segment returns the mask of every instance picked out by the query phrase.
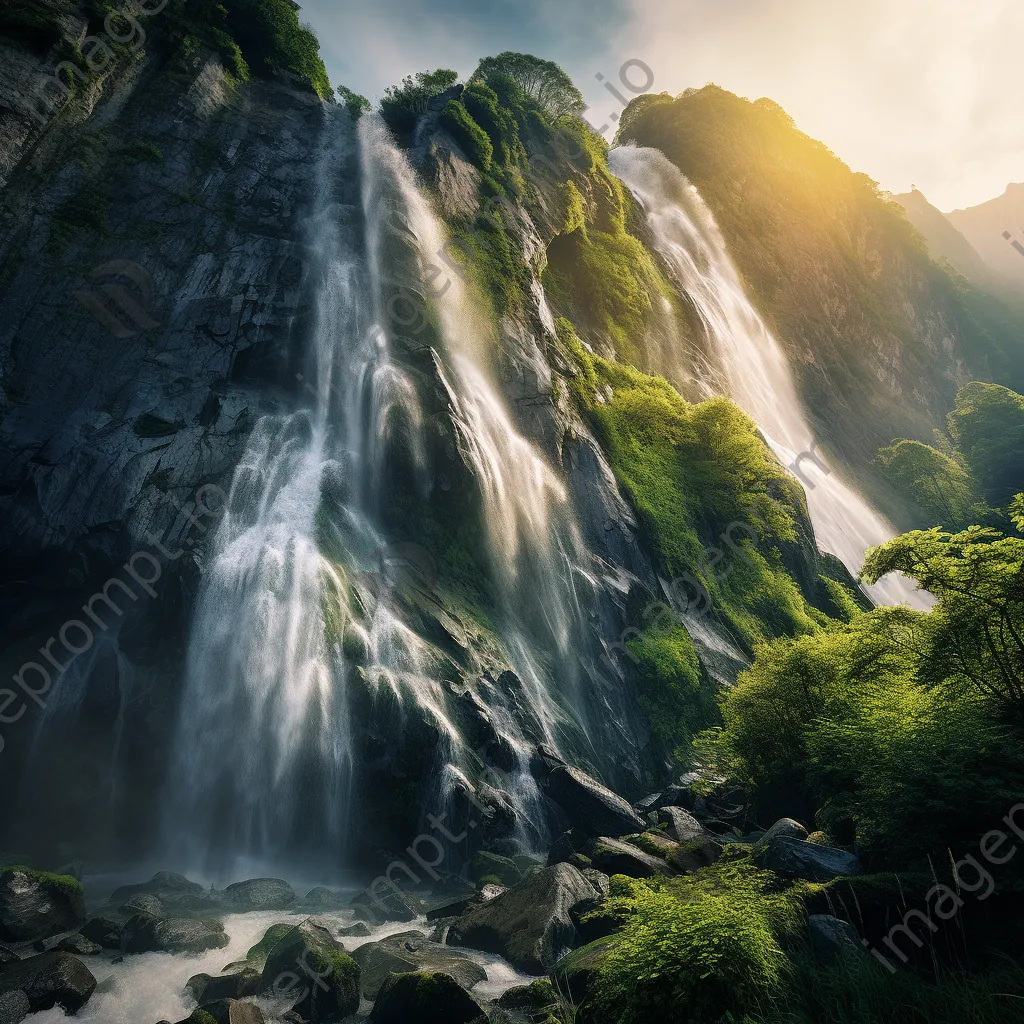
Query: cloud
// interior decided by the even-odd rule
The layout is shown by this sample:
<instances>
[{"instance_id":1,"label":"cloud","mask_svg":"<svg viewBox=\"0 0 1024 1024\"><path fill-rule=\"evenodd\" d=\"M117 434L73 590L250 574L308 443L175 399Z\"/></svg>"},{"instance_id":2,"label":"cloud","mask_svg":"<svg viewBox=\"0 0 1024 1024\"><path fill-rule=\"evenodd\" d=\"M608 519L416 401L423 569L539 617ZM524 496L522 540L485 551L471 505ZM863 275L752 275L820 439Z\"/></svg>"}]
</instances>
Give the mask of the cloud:
<instances>
[{"instance_id":1,"label":"cloud","mask_svg":"<svg viewBox=\"0 0 1024 1024\"><path fill-rule=\"evenodd\" d=\"M905 191L913 182L941 209L978 203L1001 193L1009 181L1024 179L1024 120L1019 115L1019 50L1024 40L1024 5L1018 0L713 0L516 0L377 0L372 6L352 0L305 0L302 15L316 28L331 78L374 98L406 74L446 66L468 75L481 57L510 49L531 52L558 62L572 75L593 107L587 117L598 126L621 106L595 77L600 71L613 84L624 61L637 58L649 64L655 76L654 90L674 92L711 81L751 98L769 96L785 107L804 131L824 142L855 169L868 173L891 191Z\"/></svg>"}]
</instances>

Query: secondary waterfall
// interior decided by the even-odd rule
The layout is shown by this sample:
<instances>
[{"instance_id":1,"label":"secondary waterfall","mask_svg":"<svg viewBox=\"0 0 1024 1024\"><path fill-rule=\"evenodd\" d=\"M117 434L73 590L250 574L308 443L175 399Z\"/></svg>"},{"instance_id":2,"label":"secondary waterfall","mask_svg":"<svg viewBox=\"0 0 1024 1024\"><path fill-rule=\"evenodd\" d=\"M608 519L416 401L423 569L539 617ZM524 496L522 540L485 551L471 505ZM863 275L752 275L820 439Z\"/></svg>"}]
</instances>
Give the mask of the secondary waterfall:
<instances>
[{"instance_id":1,"label":"secondary waterfall","mask_svg":"<svg viewBox=\"0 0 1024 1024\"><path fill-rule=\"evenodd\" d=\"M730 396L755 421L782 464L791 470L803 484L820 548L837 555L855 576L860 570L866 549L892 538L896 531L845 481L819 459L788 362L780 346L747 298L712 214L683 174L658 150L628 146L615 149L609 155L610 169L628 186L644 208L657 247L669 267L676 285L689 296L702 319L719 365L720 380L712 383ZM929 597L908 580L894 574L865 589L877 603L930 607Z\"/></svg>"},{"instance_id":2,"label":"secondary waterfall","mask_svg":"<svg viewBox=\"0 0 1024 1024\"><path fill-rule=\"evenodd\" d=\"M354 758L346 680L356 666L366 689L386 707L413 707L435 726L438 747L432 811L443 810L451 792L471 772L472 754L446 712L445 682L434 651L406 621L385 577L391 542L382 524L382 482L387 458L401 458L402 482L426 500L433 485L423 442L423 359L413 372L403 364L424 350L410 352L409 318L397 313L396 295L417 296L424 321L434 325L429 355L462 455L480 490L498 610L494 627L520 682L521 694L493 696L493 722L516 762L506 777L523 847L540 846L543 812L528 761L537 741L584 750L594 746L579 693L585 681L578 666L586 592L593 585L565 490L551 467L518 432L498 397L487 362L491 329L457 273L432 288L445 233L418 188L413 170L377 117L364 116L356 130L343 111L327 111L307 248L307 287L315 316L302 380L305 407L259 420L238 467L203 577L187 658L187 676L168 794L167 839L186 862L219 870L238 860L270 865L319 857L341 867L357 766Z\"/></svg>"}]
</instances>

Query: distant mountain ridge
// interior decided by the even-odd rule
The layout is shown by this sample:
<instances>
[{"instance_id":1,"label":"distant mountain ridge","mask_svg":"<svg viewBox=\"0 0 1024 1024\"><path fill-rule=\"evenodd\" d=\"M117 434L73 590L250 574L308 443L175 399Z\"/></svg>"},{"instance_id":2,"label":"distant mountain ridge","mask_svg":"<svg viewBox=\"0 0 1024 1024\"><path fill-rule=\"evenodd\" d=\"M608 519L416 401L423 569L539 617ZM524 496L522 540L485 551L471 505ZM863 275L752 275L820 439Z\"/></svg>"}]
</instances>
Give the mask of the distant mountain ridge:
<instances>
[{"instance_id":1,"label":"distant mountain ridge","mask_svg":"<svg viewBox=\"0 0 1024 1024\"><path fill-rule=\"evenodd\" d=\"M1002 273L983 257L962 232L955 227L948 217L930 203L923 193L915 188L910 192L891 197L903 207L910 222L926 239L930 253L936 261L945 260L973 284L989 291L1004 292L1016 288L1016 283L1006 274Z\"/></svg>"},{"instance_id":2,"label":"distant mountain ridge","mask_svg":"<svg viewBox=\"0 0 1024 1024\"><path fill-rule=\"evenodd\" d=\"M1024 283L1024 257L1011 244L1015 240L1024 245L1024 183L1010 183L1003 195L976 206L947 213L946 218L966 239L991 268L1012 281L1019 289ZM1011 238L1005 239L1004 232L1010 232Z\"/></svg>"}]
</instances>

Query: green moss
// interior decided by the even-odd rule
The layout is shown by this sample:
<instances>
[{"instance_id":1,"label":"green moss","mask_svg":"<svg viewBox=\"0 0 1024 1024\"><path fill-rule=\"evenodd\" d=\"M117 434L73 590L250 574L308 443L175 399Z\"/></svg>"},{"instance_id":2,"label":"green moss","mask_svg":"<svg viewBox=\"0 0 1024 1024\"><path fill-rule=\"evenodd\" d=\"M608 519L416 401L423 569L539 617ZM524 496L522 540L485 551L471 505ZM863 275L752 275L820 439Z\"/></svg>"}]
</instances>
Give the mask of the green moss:
<instances>
[{"instance_id":1,"label":"green moss","mask_svg":"<svg viewBox=\"0 0 1024 1024\"><path fill-rule=\"evenodd\" d=\"M490 171L493 155L493 145L486 132L478 125L464 105L457 100L450 100L443 108L440 117L441 124L448 131L463 150L471 162L482 171Z\"/></svg>"},{"instance_id":2,"label":"green moss","mask_svg":"<svg viewBox=\"0 0 1024 1024\"><path fill-rule=\"evenodd\" d=\"M636 510L642 530L669 580L687 581L681 592L703 613L707 603L732 626L748 649L767 637L813 631L817 628L797 585L785 572L775 543L794 541L796 509L784 473L750 419L729 400L718 398L691 406L665 380L593 355L582 348L569 321L558 320L559 339L576 361L578 372L570 386L577 403L595 430L618 480Z\"/></svg>"},{"instance_id":3,"label":"green moss","mask_svg":"<svg viewBox=\"0 0 1024 1024\"><path fill-rule=\"evenodd\" d=\"M71 902L84 901L84 889L81 883L72 876L56 874L39 870L22 865L12 865L3 868L4 872L17 870L24 873L36 881L58 890Z\"/></svg>"},{"instance_id":4,"label":"green moss","mask_svg":"<svg viewBox=\"0 0 1024 1024\"><path fill-rule=\"evenodd\" d=\"M161 150L153 143L141 139L137 139L119 151L119 157L127 163L136 163L145 162L155 164L163 164L165 159Z\"/></svg>"},{"instance_id":5,"label":"green moss","mask_svg":"<svg viewBox=\"0 0 1024 1024\"><path fill-rule=\"evenodd\" d=\"M566 213L561 233L568 234L578 231L586 232L586 211L583 196L573 181L567 181L559 187L566 206Z\"/></svg>"},{"instance_id":6,"label":"green moss","mask_svg":"<svg viewBox=\"0 0 1024 1024\"><path fill-rule=\"evenodd\" d=\"M718 720L714 686L702 674L694 645L686 630L678 626L666 631L651 626L627 644L635 659L639 703L650 724L652 736L662 756L670 756L680 764L686 761L688 743L693 734Z\"/></svg>"},{"instance_id":7,"label":"green moss","mask_svg":"<svg viewBox=\"0 0 1024 1024\"><path fill-rule=\"evenodd\" d=\"M207 1011L200 1009L194 1010L189 1019L190 1024L217 1024L217 1019Z\"/></svg>"}]
</instances>

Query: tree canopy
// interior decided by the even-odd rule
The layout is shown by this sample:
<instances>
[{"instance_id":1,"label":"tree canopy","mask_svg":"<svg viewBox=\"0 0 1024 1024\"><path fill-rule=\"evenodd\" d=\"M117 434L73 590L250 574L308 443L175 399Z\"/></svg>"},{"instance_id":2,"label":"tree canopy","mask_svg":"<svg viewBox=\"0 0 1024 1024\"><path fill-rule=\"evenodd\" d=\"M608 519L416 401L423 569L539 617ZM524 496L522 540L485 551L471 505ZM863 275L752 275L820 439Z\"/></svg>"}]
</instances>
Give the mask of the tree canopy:
<instances>
[{"instance_id":1,"label":"tree canopy","mask_svg":"<svg viewBox=\"0 0 1024 1024\"><path fill-rule=\"evenodd\" d=\"M471 79L484 81L493 87L493 80L505 77L515 82L524 93L535 101L553 118L564 116L580 116L587 107L583 97L570 78L556 63L530 55L506 51L494 57L489 57L482 59Z\"/></svg>"}]
</instances>

